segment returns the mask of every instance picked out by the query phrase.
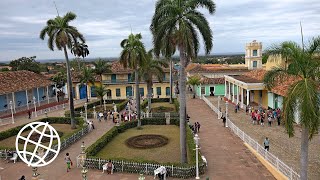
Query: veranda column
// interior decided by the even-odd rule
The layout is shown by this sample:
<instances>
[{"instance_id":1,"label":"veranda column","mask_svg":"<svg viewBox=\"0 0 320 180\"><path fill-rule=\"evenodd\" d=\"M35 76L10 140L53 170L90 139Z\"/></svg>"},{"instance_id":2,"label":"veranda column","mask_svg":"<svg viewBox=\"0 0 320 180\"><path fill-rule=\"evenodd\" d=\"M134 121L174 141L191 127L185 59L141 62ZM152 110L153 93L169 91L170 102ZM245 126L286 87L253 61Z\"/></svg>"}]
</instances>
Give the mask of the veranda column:
<instances>
[{"instance_id":1,"label":"veranda column","mask_svg":"<svg viewBox=\"0 0 320 180\"><path fill-rule=\"evenodd\" d=\"M47 97L48 105L50 103L49 92L49 86L47 86Z\"/></svg>"},{"instance_id":2,"label":"veranda column","mask_svg":"<svg viewBox=\"0 0 320 180\"><path fill-rule=\"evenodd\" d=\"M37 86L37 96L38 104L40 107L40 103L39 90Z\"/></svg>"},{"instance_id":3,"label":"veranda column","mask_svg":"<svg viewBox=\"0 0 320 180\"><path fill-rule=\"evenodd\" d=\"M250 90L247 90L247 107L249 104L249 100Z\"/></svg>"},{"instance_id":4,"label":"veranda column","mask_svg":"<svg viewBox=\"0 0 320 180\"><path fill-rule=\"evenodd\" d=\"M14 92L12 92L12 95L13 107L14 112L16 113L16 109L15 106L16 108L15 104L16 105Z\"/></svg>"},{"instance_id":5,"label":"veranda column","mask_svg":"<svg viewBox=\"0 0 320 180\"><path fill-rule=\"evenodd\" d=\"M225 96L223 96L227 98L227 82L225 78Z\"/></svg>"},{"instance_id":6,"label":"veranda column","mask_svg":"<svg viewBox=\"0 0 320 180\"><path fill-rule=\"evenodd\" d=\"M229 81L228 86L229 90L228 93L229 93L228 96L229 101L231 98L231 85Z\"/></svg>"},{"instance_id":7,"label":"veranda column","mask_svg":"<svg viewBox=\"0 0 320 180\"><path fill-rule=\"evenodd\" d=\"M237 84L237 105L239 102L239 93L240 89L239 91L240 88Z\"/></svg>"},{"instance_id":8,"label":"veranda column","mask_svg":"<svg viewBox=\"0 0 320 180\"><path fill-rule=\"evenodd\" d=\"M241 91L241 108L243 108L244 102L243 104L244 98L244 94L243 96L244 92L243 94L243 89L244 88L240 87Z\"/></svg>"},{"instance_id":9,"label":"veranda column","mask_svg":"<svg viewBox=\"0 0 320 180\"><path fill-rule=\"evenodd\" d=\"M233 82L233 88L232 101L233 103L235 100L235 84Z\"/></svg>"},{"instance_id":10,"label":"veranda column","mask_svg":"<svg viewBox=\"0 0 320 180\"><path fill-rule=\"evenodd\" d=\"M29 103L28 94L28 90L26 90L26 95L27 107L28 111L29 109Z\"/></svg>"}]
</instances>

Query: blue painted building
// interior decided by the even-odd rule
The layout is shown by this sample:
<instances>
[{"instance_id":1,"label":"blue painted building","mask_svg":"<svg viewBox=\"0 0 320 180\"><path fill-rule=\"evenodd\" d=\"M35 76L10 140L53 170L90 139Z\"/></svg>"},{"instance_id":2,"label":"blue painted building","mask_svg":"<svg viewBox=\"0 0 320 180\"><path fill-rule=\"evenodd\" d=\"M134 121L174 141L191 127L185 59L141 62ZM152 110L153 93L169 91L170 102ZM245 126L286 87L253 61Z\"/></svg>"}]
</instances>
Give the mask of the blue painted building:
<instances>
[{"instance_id":1,"label":"blue painted building","mask_svg":"<svg viewBox=\"0 0 320 180\"><path fill-rule=\"evenodd\" d=\"M56 102L56 98L54 92L53 94L54 83L43 76L29 71L12 71L8 72L0 72L0 117L5 114L11 113L11 106L14 112L16 112L34 108L34 106L39 106L50 103Z\"/></svg>"}]
</instances>

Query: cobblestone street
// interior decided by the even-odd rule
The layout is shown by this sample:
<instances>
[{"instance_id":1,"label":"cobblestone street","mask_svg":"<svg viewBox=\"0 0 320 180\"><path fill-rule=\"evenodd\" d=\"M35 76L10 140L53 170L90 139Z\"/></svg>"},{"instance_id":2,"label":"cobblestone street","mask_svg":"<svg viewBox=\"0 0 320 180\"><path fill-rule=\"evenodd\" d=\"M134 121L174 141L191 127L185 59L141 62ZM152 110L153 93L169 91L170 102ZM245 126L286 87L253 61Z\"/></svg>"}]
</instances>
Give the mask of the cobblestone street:
<instances>
[{"instance_id":1,"label":"cobblestone street","mask_svg":"<svg viewBox=\"0 0 320 180\"><path fill-rule=\"evenodd\" d=\"M272 153L289 166L293 167L293 169L299 173L300 153L300 136L301 138L300 128L296 125L295 132L295 136L291 138L286 133L284 126L277 126L275 121L273 122L272 127L268 127L267 122L263 128L261 125L253 125L250 119L249 115L246 115L245 111L241 110L237 113L235 113L234 108L234 104L229 103L228 114L233 123L262 145L265 137L269 137L270 141L270 152ZM320 156L319 154L320 150L320 146L319 135L316 135L310 143L309 141L309 166L308 175L309 179L313 179L316 180L320 179ZM211 101L214 106L218 107L218 97L206 97ZM222 112L225 112L225 101L220 101L221 108ZM217 116L212 119L216 120Z\"/></svg>"}]
</instances>

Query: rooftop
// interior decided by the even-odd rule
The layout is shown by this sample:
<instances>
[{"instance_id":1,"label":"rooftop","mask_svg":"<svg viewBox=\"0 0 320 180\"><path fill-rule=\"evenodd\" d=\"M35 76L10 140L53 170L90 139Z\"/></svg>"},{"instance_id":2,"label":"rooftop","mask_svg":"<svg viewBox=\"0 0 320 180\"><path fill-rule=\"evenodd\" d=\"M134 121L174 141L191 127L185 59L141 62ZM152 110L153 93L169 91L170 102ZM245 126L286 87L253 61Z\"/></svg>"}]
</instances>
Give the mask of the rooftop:
<instances>
[{"instance_id":1,"label":"rooftop","mask_svg":"<svg viewBox=\"0 0 320 180\"><path fill-rule=\"evenodd\" d=\"M131 73L135 70L128 68L124 68L122 64L118 61L114 61L113 63L112 61L111 67L111 71L113 72L109 73L103 73L106 74L126 74ZM169 72L170 70L170 68L163 68L164 72Z\"/></svg>"},{"instance_id":2,"label":"rooftop","mask_svg":"<svg viewBox=\"0 0 320 180\"><path fill-rule=\"evenodd\" d=\"M225 79L224 77L222 78L210 78L203 76L202 76L200 80L202 84L224 84Z\"/></svg>"},{"instance_id":3,"label":"rooftop","mask_svg":"<svg viewBox=\"0 0 320 180\"><path fill-rule=\"evenodd\" d=\"M203 64L191 63L187 66L186 70L187 72L192 73L208 73L225 72L236 72L234 71L241 72L245 72L249 71L247 67L243 64L235 65L217 64Z\"/></svg>"},{"instance_id":4,"label":"rooftop","mask_svg":"<svg viewBox=\"0 0 320 180\"><path fill-rule=\"evenodd\" d=\"M39 74L37 74L33 72L22 70L24 71L16 71L0 72L0 94L7 94L7 93L23 91L39 87L43 87L54 84L53 83L53 82L49 80L45 77Z\"/></svg>"}]
</instances>

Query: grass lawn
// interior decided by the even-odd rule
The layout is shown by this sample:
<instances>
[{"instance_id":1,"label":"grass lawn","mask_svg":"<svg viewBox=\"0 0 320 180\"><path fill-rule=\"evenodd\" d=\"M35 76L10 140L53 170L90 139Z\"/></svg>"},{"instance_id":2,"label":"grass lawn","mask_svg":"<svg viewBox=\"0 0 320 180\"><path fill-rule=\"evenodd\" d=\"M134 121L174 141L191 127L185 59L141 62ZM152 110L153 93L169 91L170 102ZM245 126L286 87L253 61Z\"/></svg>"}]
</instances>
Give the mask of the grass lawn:
<instances>
[{"instance_id":1,"label":"grass lawn","mask_svg":"<svg viewBox=\"0 0 320 180\"><path fill-rule=\"evenodd\" d=\"M77 126L77 129L71 129L70 124L49 124L53 127L59 132L63 133L62 137L59 138L61 139L71 135L81 127L79 126ZM15 146L16 136L12 136L10 137L5 139L1 141L0 142L1 147L15 148ZM27 131L26 131L23 133L22 134L23 137L27 137L27 136L31 130ZM19 142L19 149L23 149L23 145L25 144L21 144ZM28 144L28 148L32 149L34 145ZM42 130L42 128L38 128L38 130ZM47 143L43 143L45 144L49 144L49 142ZM53 142L56 143L56 141ZM24 143L24 141L22 142Z\"/></svg>"},{"instance_id":2,"label":"grass lawn","mask_svg":"<svg viewBox=\"0 0 320 180\"><path fill-rule=\"evenodd\" d=\"M151 106L151 112L175 112L175 108L174 104L170 104L169 102L159 102L157 103L152 103Z\"/></svg>"},{"instance_id":3,"label":"grass lawn","mask_svg":"<svg viewBox=\"0 0 320 180\"><path fill-rule=\"evenodd\" d=\"M99 152L96 156L105 159L110 159L108 158L117 159L122 159L135 160L139 161L144 160L155 161L161 163L180 163L180 157L179 134L179 127L174 125L145 125L142 130L138 130L135 128L129 129L122 133L118 135ZM139 149L131 148L127 147L125 142L128 138L139 135L143 135L144 134L151 134L162 135L168 138L170 142L166 145L161 147L148 149Z\"/></svg>"}]
</instances>

